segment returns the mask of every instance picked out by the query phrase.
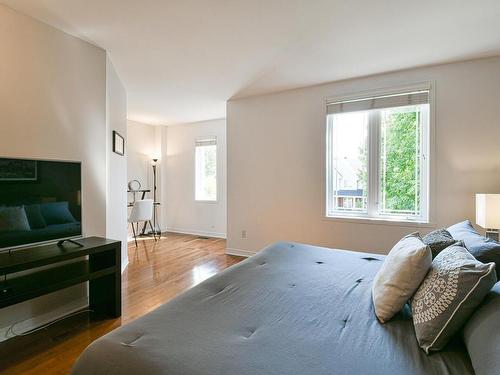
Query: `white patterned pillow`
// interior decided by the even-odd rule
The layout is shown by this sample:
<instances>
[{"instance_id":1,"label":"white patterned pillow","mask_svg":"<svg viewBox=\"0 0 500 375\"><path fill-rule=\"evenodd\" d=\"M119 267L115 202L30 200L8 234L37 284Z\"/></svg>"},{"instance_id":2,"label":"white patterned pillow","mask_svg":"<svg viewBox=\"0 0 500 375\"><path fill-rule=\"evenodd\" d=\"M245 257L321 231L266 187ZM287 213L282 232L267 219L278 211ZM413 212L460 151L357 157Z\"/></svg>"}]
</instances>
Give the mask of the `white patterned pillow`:
<instances>
[{"instance_id":1,"label":"white patterned pillow","mask_svg":"<svg viewBox=\"0 0 500 375\"><path fill-rule=\"evenodd\" d=\"M484 264L476 260L464 247L453 245L440 252L433 261L430 270L412 299L411 303L415 332L420 346L425 352L441 350L455 333L460 329L496 282L495 263Z\"/></svg>"}]
</instances>

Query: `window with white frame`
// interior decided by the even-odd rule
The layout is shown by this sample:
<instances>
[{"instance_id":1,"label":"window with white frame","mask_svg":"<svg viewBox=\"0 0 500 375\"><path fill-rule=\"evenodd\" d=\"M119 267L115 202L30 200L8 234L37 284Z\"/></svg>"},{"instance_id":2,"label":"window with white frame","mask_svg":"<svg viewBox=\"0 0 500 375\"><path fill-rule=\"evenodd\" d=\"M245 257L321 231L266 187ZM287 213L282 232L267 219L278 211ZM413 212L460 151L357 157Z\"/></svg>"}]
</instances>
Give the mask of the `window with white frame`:
<instances>
[{"instance_id":1,"label":"window with white frame","mask_svg":"<svg viewBox=\"0 0 500 375\"><path fill-rule=\"evenodd\" d=\"M195 201L217 201L217 140L214 136L209 138L201 139L196 140L195 145Z\"/></svg>"},{"instance_id":2,"label":"window with white frame","mask_svg":"<svg viewBox=\"0 0 500 375\"><path fill-rule=\"evenodd\" d=\"M349 217L406 221L428 222L429 148L429 90L414 90L395 94L365 97L347 100L331 100L327 104L326 159L326 217Z\"/></svg>"}]
</instances>

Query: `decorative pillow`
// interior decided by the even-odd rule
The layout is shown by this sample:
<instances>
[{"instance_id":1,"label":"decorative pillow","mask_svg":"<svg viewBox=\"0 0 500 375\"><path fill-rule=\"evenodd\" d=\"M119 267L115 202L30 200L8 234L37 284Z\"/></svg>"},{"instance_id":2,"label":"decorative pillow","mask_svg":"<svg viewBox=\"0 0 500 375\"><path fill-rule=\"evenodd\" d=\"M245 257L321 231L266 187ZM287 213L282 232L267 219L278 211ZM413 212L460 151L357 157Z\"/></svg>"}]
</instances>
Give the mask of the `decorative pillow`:
<instances>
[{"instance_id":1,"label":"decorative pillow","mask_svg":"<svg viewBox=\"0 0 500 375\"><path fill-rule=\"evenodd\" d=\"M429 246L432 252L433 258L440 252L446 248L458 242L452 236L446 229L442 228L431 232L423 237L422 240L425 244Z\"/></svg>"},{"instance_id":2,"label":"decorative pillow","mask_svg":"<svg viewBox=\"0 0 500 375\"><path fill-rule=\"evenodd\" d=\"M31 229L36 229L45 228L47 225L41 213L41 209L39 204L35 204L31 205L23 206L26 213L29 223Z\"/></svg>"},{"instance_id":3,"label":"decorative pillow","mask_svg":"<svg viewBox=\"0 0 500 375\"><path fill-rule=\"evenodd\" d=\"M375 277L372 288L372 297L376 316L380 322L385 323L401 310L417 289L427 273L430 267L432 260L431 249L423 243L418 233L413 233L403 238L394 246L385 259L384 262Z\"/></svg>"},{"instance_id":4,"label":"decorative pillow","mask_svg":"<svg viewBox=\"0 0 500 375\"><path fill-rule=\"evenodd\" d=\"M0 232L26 231L30 231L30 228L26 213L23 207L0 207Z\"/></svg>"},{"instance_id":5,"label":"decorative pillow","mask_svg":"<svg viewBox=\"0 0 500 375\"><path fill-rule=\"evenodd\" d=\"M463 332L464 340L475 371L476 375L488 375L500 372L500 282L497 282L481 304L476 310L465 325Z\"/></svg>"},{"instance_id":6,"label":"decorative pillow","mask_svg":"<svg viewBox=\"0 0 500 375\"><path fill-rule=\"evenodd\" d=\"M63 201L59 202L44 203L40 205L42 215L47 225L63 224L75 222L75 220L69 209L67 201Z\"/></svg>"},{"instance_id":7,"label":"decorative pillow","mask_svg":"<svg viewBox=\"0 0 500 375\"><path fill-rule=\"evenodd\" d=\"M493 240L483 236L476 231L469 220L456 224L448 228L448 230L455 240L464 240L465 246L476 259L484 263L492 262L496 262L496 268L497 278L500 277L500 244Z\"/></svg>"},{"instance_id":8,"label":"decorative pillow","mask_svg":"<svg viewBox=\"0 0 500 375\"><path fill-rule=\"evenodd\" d=\"M427 354L431 351L437 351L443 348L454 334L459 330L492 287L496 281L495 267L494 263L483 264L475 259L464 247L456 246L450 246L437 255L432 264L431 269L418 289L411 302L415 332L420 346Z\"/></svg>"}]
</instances>

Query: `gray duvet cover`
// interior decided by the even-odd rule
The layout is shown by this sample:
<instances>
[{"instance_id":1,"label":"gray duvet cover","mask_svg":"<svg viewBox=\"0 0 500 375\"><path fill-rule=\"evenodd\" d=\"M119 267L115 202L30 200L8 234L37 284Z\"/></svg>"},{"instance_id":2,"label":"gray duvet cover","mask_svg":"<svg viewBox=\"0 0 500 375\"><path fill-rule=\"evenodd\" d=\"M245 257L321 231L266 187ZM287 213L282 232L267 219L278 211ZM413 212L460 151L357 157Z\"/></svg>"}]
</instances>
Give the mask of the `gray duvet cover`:
<instances>
[{"instance_id":1,"label":"gray duvet cover","mask_svg":"<svg viewBox=\"0 0 500 375\"><path fill-rule=\"evenodd\" d=\"M73 375L124 374L209 375L222 374L248 375L259 374L281 375L306 374L320 375L351 374L465 375L474 373L466 349L458 338L440 352L427 355L418 347L408 309L404 310L383 326L375 318L371 297L371 283L383 260L382 255L328 249L299 244L281 242L270 246L254 256L205 281L152 312L98 339L86 349L74 366Z\"/></svg>"}]
</instances>

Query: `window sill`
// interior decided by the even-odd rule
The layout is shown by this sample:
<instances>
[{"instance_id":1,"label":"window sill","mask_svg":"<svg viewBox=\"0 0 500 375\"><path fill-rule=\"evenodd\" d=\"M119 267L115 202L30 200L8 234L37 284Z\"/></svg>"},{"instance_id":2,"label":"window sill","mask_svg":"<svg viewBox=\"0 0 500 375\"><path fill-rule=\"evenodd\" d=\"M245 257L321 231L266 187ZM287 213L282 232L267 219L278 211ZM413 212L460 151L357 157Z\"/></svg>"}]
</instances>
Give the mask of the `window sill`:
<instances>
[{"instance_id":1,"label":"window sill","mask_svg":"<svg viewBox=\"0 0 500 375\"><path fill-rule=\"evenodd\" d=\"M430 222L425 222L409 220L390 219L372 218L367 218L348 216L337 216L333 217L329 216L324 216L323 220L349 223L362 224L380 225L395 226L407 227L420 228L435 228L437 224Z\"/></svg>"},{"instance_id":2,"label":"window sill","mask_svg":"<svg viewBox=\"0 0 500 375\"><path fill-rule=\"evenodd\" d=\"M218 203L218 200L195 200L195 203L201 203L216 204Z\"/></svg>"}]
</instances>

